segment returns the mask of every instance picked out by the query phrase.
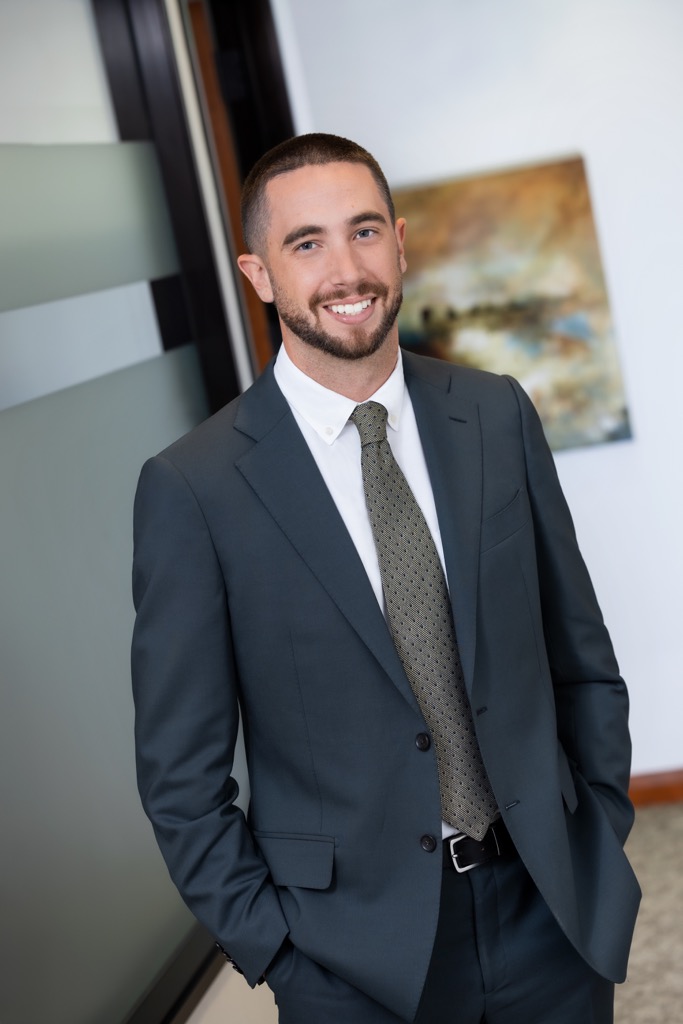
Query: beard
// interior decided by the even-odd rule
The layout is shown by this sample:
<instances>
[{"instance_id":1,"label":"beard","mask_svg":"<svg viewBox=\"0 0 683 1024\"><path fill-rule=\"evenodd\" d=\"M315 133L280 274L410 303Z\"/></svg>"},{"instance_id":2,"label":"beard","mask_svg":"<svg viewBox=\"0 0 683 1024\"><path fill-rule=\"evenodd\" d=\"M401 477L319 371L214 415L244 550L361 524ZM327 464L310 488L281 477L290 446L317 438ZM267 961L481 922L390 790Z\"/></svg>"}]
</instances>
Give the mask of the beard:
<instances>
[{"instance_id":1,"label":"beard","mask_svg":"<svg viewBox=\"0 0 683 1024\"><path fill-rule=\"evenodd\" d=\"M281 320L302 342L317 350L344 360L357 360L369 357L381 348L395 322L403 300L400 274L397 284L391 296L388 287L384 283L363 281L353 289L353 294L361 297L370 293L378 299L389 299L380 322L372 331L367 331L363 325L353 328L344 338L338 337L321 326L319 309L323 306L342 301L349 293L350 289L334 294L316 294L309 302L310 313L313 319L289 302L277 287L273 286L274 304Z\"/></svg>"}]
</instances>

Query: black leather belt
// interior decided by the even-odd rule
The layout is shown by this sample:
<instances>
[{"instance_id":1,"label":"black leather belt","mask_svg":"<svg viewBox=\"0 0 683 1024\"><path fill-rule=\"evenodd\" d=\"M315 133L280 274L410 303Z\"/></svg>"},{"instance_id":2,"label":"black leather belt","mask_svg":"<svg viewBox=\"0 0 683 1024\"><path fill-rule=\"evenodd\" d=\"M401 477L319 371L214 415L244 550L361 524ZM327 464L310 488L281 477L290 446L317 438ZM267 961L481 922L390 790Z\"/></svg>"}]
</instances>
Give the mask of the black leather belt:
<instances>
[{"instance_id":1,"label":"black leather belt","mask_svg":"<svg viewBox=\"0 0 683 1024\"><path fill-rule=\"evenodd\" d=\"M443 840L444 866L455 869L459 873L464 873L501 856L506 857L512 856L516 852L508 832L502 820L498 820L491 826L482 840L476 840L462 833Z\"/></svg>"}]
</instances>

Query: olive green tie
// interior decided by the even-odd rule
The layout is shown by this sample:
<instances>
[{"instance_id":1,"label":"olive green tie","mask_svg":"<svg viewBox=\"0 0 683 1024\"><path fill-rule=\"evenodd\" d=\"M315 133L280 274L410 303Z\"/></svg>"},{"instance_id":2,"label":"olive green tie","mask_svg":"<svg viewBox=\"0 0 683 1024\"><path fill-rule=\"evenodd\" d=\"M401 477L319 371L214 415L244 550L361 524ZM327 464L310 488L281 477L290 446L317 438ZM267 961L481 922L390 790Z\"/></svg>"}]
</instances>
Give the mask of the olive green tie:
<instances>
[{"instance_id":1,"label":"olive green tie","mask_svg":"<svg viewBox=\"0 0 683 1024\"><path fill-rule=\"evenodd\" d=\"M477 742L459 656L447 585L435 544L420 508L390 449L386 433L387 409L379 403L368 402L357 406L350 418L359 431L361 443L361 464L366 502L375 543L390 630L405 671L434 742L440 786L443 820L479 840L499 814Z\"/></svg>"}]
</instances>

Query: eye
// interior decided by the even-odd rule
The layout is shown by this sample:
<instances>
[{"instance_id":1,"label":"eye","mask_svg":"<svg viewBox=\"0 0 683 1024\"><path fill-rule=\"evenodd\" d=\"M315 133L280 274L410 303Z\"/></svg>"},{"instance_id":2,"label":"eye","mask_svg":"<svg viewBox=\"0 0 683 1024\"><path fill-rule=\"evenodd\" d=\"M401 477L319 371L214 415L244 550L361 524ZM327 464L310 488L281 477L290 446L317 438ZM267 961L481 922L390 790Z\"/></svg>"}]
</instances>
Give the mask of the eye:
<instances>
[{"instance_id":1,"label":"eye","mask_svg":"<svg viewBox=\"0 0 683 1024\"><path fill-rule=\"evenodd\" d=\"M368 238L372 237L377 234L376 229L369 227L360 229L357 233L357 238Z\"/></svg>"},{"instance_id":2,"label":"eye","mask_svg":"<svg viewBox=\"0 0 683 1024\"><path fill-rule=\"evenodd\" d=\"M308 240L301 243L297 246L295 251L308 252L312 251L316 246L318 244L310 240Z\"/></svg>"}]
</instances>

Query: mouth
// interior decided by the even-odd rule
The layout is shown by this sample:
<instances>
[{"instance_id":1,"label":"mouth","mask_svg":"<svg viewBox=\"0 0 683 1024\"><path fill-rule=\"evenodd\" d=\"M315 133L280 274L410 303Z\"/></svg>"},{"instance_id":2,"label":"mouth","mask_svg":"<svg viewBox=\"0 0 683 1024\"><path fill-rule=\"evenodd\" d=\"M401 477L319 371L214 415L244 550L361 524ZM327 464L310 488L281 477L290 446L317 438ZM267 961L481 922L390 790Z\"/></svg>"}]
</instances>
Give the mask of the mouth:
<instances>
[{"instance_id":1,"label":"mouth","mask_svg":"<svg viewBox=\"0 0 683 1024\"><path fill-rule=\"evenodd\" d=\"M354 302L337 302L322 306L327 312L338 322L349 324L359 324L365 322L372 314L373 308L376 301L376 297L366 297Z\"/></svg>"}]
</instances>

